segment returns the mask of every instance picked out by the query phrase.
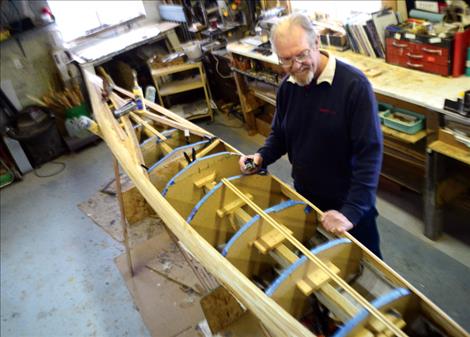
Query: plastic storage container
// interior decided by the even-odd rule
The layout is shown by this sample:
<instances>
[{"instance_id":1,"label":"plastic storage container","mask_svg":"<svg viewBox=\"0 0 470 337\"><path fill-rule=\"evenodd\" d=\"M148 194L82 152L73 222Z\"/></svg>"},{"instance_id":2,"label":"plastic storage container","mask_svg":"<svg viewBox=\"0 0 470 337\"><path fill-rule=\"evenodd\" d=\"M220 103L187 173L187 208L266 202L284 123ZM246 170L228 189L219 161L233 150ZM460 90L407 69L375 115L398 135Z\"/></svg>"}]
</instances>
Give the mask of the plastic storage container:
<instances>
[{"instance_id":1,"label":"plastic storage container","mask_svg":"<svg viewBox=\"0 0 470 337\"><path fill-rule=\"evenodd\" d=\"M409 134L415 134L424 128L425 117L418 113L410 111L404 109L394 108L392 111L384 113L383 117L384 121L384 125L393 129ZM411 121L407 121L408 117Z\"/></svg>"},{"instance_id":2,"label":"plastic storage container","mask_svg":"<svg viewBox=\"0 0 470 337\"><path fill-rule=\"evenodd\" d=\"M65 111L66 113L66 118L73 118L83 116L90 116L90 115L87 108L85 104L84 103L80 105L70 108Z\"/></svg>"},{"instance_id":3,"label":"plastic storage container","mask_svg":"<svg viewBox=\"0 0 470 337\"><path fill-rule=\"evenodd\" d=\"M379 101L378 106L378 113L382 124L384 124L384 117L385 113L389 113L392 111L393 107L392 105L384 103L380 103Z\"/></svg>"}]
</instances>

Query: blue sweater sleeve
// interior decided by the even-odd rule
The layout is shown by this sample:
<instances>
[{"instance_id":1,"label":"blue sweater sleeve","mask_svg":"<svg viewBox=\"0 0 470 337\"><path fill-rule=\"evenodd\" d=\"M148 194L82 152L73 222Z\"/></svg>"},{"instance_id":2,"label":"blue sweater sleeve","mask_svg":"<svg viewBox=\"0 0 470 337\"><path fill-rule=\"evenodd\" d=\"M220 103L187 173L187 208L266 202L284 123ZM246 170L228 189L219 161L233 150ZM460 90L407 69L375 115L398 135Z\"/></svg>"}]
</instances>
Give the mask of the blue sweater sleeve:
<instances>
[{"instance_id":1,"label":"blue sweater sleeve","mask_svg":"<svg viewBox=\"0 0 470 337\"><path fill-rule=\"evenodd\" d=\"M282 99L279 93L283 90L283 86L281 86L278 91L276 102L276 111L272 123L271 127L271 131L264 144L257 152L260 153L263 159L263 167L265 168L269 165L273 163L288 151L287 150L285 136L281 128L282 120L285 113L282 107Z\"/></svg>"},{"instance_id":2,"label":"blue sweater sleeve","mask_svg":"<svg viewBox=\"0 0 470 337\"><path fill-rule=\"evenodd\" d=\"M356 225L364 214L371 209L375 203L375 198L378 181L382 163L383 141L379 118L377 112L377 104L370 84L365 78L358 81L349 101L351 112L350 131L352 158L352 174L350 188L348 192L346 200L340 211L355 225Z\"/></svg>"}]
</instances>

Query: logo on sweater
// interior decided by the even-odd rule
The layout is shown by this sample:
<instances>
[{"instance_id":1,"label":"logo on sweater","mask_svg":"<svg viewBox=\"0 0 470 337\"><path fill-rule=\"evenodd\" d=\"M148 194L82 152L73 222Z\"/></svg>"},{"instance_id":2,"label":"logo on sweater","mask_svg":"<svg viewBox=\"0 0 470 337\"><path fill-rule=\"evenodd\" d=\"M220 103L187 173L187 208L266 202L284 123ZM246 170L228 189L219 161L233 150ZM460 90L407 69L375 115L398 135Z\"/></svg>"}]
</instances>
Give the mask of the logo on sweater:
<instances>
[{"instance_id":1,"label":"logo on sweater","mask_svg":"<svg viewBox=\"0 0 470 337\"><path fill-rule=\"evenodd\" d=\"M332 109L324 108L319 108L319 111L322 113L334 115L336 114L336 111L330 110Z\"/></svg>"}]
</instances>

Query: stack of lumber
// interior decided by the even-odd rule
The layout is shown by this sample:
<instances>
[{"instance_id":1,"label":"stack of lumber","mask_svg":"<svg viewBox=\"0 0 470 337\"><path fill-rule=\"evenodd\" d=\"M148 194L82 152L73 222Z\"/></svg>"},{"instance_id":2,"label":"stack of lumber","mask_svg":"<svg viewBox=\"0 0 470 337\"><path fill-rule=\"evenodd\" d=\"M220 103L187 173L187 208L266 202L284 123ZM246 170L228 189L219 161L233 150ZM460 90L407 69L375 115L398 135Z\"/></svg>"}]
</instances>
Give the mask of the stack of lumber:
<instances>
[{"instance_id":1,"label":"stack of lumber","mask_svg":"<svg viewBox=\"0 0 470 337\"><path fill-rule=\"evenodd\" d=\"M29 98L42 106L46 107L55 112L63 113L68 109L78 106L82 105L84 101L84 98L80 89L77 85L71 88L68 88L62 91L55 91L51 90L40 99L36 97L30 96L28 95Z\"/></svg>"}]
</instances>

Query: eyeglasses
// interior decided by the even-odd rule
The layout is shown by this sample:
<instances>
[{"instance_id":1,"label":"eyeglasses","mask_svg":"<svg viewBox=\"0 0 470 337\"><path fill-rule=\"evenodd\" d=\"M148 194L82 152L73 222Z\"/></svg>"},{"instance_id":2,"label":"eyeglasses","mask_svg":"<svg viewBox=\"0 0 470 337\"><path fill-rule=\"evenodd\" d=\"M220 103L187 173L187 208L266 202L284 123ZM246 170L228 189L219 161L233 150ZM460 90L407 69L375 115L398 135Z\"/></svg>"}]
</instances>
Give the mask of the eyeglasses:
<instances>
[{"instance_id":1,"label":"eyeglasses","mask_svg":"<svg viewBox=\"0 0 470 337\"><path fill-rule=\"evenodd\" d=\"M294 61L298 63L302 63L306 61L309 58L310 54L310 49L306 49L294 56L289 58L278 57L279 63L280 65L285 66L292 66Z\"/></svg>"}]
</instances>

